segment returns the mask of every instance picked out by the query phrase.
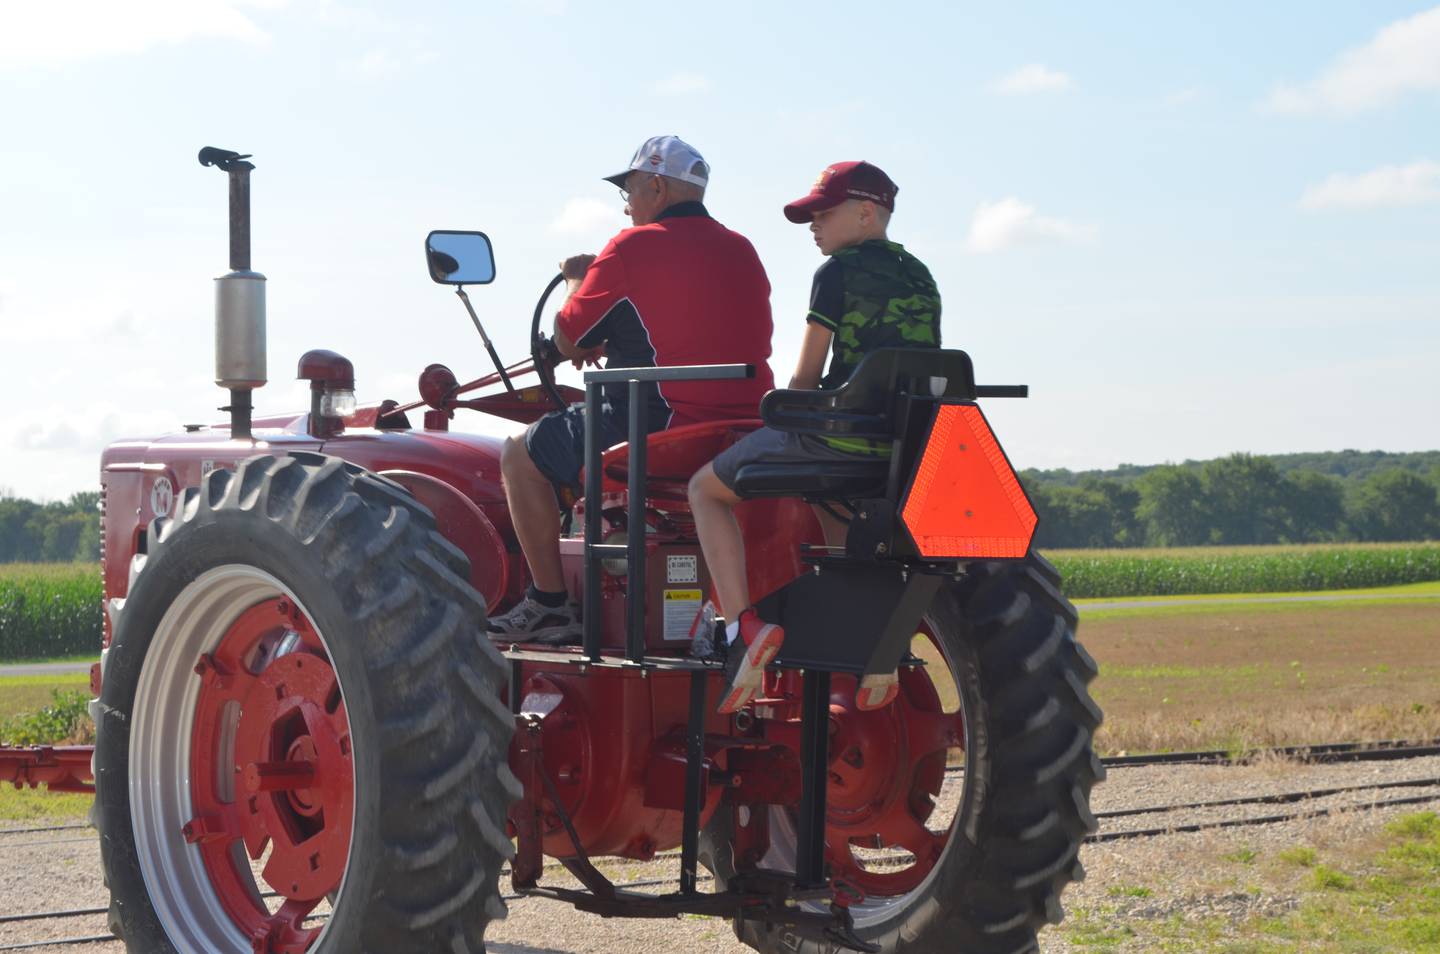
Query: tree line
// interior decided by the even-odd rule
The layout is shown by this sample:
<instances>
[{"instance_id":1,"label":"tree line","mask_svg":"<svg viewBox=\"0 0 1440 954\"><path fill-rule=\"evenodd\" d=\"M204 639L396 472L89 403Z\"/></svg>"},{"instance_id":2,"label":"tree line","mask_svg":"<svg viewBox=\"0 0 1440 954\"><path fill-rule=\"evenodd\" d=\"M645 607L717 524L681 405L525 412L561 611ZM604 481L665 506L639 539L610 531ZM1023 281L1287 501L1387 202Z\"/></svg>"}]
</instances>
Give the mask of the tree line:
<instances>
[{"instance_id":1,"label":"tree line","mask_svg":"<svg viewBox=\"0 0 1440 954\"><path fill-rule=\"evenodd\" d=\"M38 503L0 491L0 562L45 562L98 561L100 552L100 517L98 508L99 494L91 491L76 493L64 502Z\"/></svg>"},{"instance_id":2,"label":"tree line","mask_svg":"<svg viewBox=\"0 0 1440 954\"><path fill-rule=\"evenodd\" d=\"M1112 471L1025 470L1020 477L1041 518L1035 543L1042 548L1139 547L1364 541L1408 541L1440 538L1440 451L1409 454L1344 451L1272 456L1237 454L1212 460L1150 466L1123 465ZM78 492L63 502L37 503L0 491L0 562L94 561L100 557L98 492Z\"/></svg>"},{"instance_id":3,"label":"tree line","mask_svg":"<svg viewBox=\"0 0 1440 954\"><path fill-rule=\"evenodd\" d=\"M1151 547L1366 541L1410 541L1440 538L1440 453L1378 455L1349 451L1336 454L1288 455L1274 458L1240 453L1208 461L1143 467L1125 466L1110 472L1024 471L1020 477L1041 518L1035 542L1041 548Z\"/></svg>"}]
</instances>

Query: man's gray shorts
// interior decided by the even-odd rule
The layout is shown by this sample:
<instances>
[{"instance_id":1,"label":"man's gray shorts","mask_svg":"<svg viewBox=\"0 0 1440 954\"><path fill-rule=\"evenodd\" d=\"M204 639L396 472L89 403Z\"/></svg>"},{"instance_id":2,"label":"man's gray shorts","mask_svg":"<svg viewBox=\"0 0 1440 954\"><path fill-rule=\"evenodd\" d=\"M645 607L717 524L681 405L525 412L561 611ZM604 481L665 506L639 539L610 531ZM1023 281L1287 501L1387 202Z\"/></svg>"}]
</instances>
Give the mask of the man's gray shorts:
<instances>
[{"instance_id":1,"label":"man's gray shorts","mask_svg":"<svg viewBox=\"0 0 1440 954\"><path fill-rule=\"evenodd\" d=\"M715 457L712 467L716 475L726 487L735 492L736 477L741 467L751 463L820 463L836 461L874 461L878 463L887 460L887 456L849 453L832 447L822 439L808 434L797 434L768 427L763 427L750 433Z\"/></svg>"}]
</instances>

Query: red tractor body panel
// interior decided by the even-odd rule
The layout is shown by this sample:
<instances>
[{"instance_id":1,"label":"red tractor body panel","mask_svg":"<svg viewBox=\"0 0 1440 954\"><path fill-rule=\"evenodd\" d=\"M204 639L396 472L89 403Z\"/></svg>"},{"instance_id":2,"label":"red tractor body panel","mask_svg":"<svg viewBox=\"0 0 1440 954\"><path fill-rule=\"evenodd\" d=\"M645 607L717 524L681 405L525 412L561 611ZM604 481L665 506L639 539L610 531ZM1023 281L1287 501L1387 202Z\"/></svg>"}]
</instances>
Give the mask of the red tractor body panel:
<instances>
[{"instance_id":1,"label":"red tractor body panel","mask_svg":"<svg viewBox=\"0 0 1440 954\"><path fill-rule=\"evenodd\" d=\"M186 488L198 486L205 474L216 468L231 469L240 461L256 454L301 451L332 454L397 480L435 512L443 534L465 552L475 569L472 580L491 606L513 598L523 584L523 568L517 552L506 552L514 533L505 506L499 466L501 439L493 436L435 431L403 431L351 430L324 440L306 433L306 414L256 421L255 440L231 441L225 428L205 428L148 440L125 440L112 443L102 454L101 495L104 522L102 551L106 600L125 597L131 557L138 552L147 526L154 518L170 515Z\"/></svg>"},{"instance_id":2,"label":"red tractor body panel","mask_svg":"<svg viewBox=\"0 0 1440 954\"><path fill-rule=\"evenodd\" d=\"M470 558L473 583L493 612L517 600L529 579L506 507L500 468L502 437L436 430L379 430L363 425L322 440L308 433L306 414L256 420L253 440L232 440L224 427L196 429L155 439L116 441L102 457L103 553L106 604L126 596L132 557L140 551L150 521L174 513L186 488L196 487L213 468L231 469L253 454L307 451L337 456L400 483L435 514L440 532ZM681 843L689 677L687 673L579 666L576 657L560 652L553 663L526 658L520 706L539 709L544 770L556 784L586 854L645 858ZM659 481L651 512L663 528L651 534L647 551L648 644L651 652L683 654L710 584L683 495L688 475L756 423L730 422L659 433L650 439L670 480ZM748 501L736 509L746 537L751 588L758 594L771 592L803 572L799 544L823 542L818 523L804 502L789 498ZM604 646L616 652L624 650L624 574L604 576ZM573 857L575 849L547 799L541 801L544 852L553 857ZM725 774L733 738L714 751L707 776L704 816L717 806L724 786L708 782ZM562 539L562 558L574 593L583 585L581 540ZM720 741L730 733L729 720L712 710L707 715L707 735ZM625 494L607 494L602 507L625 509ZM512 746L512 766L524 778L523 759ZM362 411L350 424L375 422ZM110 641L110 613L105 613L105 643ZM623 459L623 447L612 453L611 460Z\"/></svg>"},{"instance_id":3,"label":"red tractor body panel","mask_svg":"<svg viewBox=\"0 0 1440 954\"><path fill-rule=\"evenodd\" d=\"M146 529L153 519L170 515L178 504L184 488L198 486L203 476L216 468L233 469L238 462L257 453L286 453L292 451L319 451L321 441L303 432L304 416L300 416L298 433L291 421L289 427L257 426L255 442L230 440L227 430L206 428L152 439L119 440L107 446L101 457L102 558L105 602L125 597L128 587L131 558L140 550ZM104 645L108 647L112 633L108 611L104 623Z\"/></svg>"},{"instance_id":4,"label":"red tractor body panel","mask_svg":"<svg viewBox=\"0 0 1440 954\"><path fill-rule=\"evenodd\" d=\"M679 845L682 836L685 748L689 678L688 673L606 669L579 675L576 664L561 657L553 664L527 664L521 691L521 709L543 715L543 762L588 855L614 855L643 860ZM557 813L546 811L541 814L543 853L559 859L576 855ZM729 719L712 711L706 717L707 734L724 737L729 731ZM707 819L719 801L721 786L708 787L702 815ZM523 779L525 767L517 764L512 747L512 764Z\"/></svg>"}]
</instances>

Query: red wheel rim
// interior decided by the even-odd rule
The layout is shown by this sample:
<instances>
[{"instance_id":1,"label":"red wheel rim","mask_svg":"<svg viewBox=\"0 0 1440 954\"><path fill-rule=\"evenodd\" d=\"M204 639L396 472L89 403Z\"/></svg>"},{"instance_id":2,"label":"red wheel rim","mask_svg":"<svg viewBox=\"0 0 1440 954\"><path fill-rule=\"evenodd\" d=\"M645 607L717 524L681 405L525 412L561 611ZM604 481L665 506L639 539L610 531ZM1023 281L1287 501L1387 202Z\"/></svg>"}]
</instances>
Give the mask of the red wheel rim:
<instances>
[{"instance_id":1,"label":"red wheel rim","mask_svg":"<svg viewBox=\"0 0 1440 954\"><path fill-rule=\"evenodd\" d=\"M855 709L856 679L837 676L832 683L831 713L830 782L827 792L827 856L836 880L857 888L866 896L893 897L913 891L924 882L940 859L951 831L936 832L927 826L944 783L950 750L964 748L963 709L947 713L926 666L900 670L900 692L892 705L866 713ZM872 860L863 860L857 849L877 850L901 861L885 865L887 870L874 870ZM938 642L926 626L919 633L939 650Z\"/></svg>"},{"instance_id":2,"label":"red wheel rim","mask_svg":"<svg viewBox=\"0 0 1440 954\"><path fill-rule=\"evenodd\" d=\"M190 758L193 817L183 828L184 837L199 849L214 892L226 913L259 954L298 954L310 948L321 930L304 924L319 902L339 890L348 860L354 807L353 768L348 721L338 683L323 644L310 621L285 597L265 600L240 614L225 632L219 644L195 666L201 686L195 712ZM261 896L265 884L276 893L278 904L273 913ZM250 862L258 860L270 853L257 879Z\"/></svg>"}]
</instances>

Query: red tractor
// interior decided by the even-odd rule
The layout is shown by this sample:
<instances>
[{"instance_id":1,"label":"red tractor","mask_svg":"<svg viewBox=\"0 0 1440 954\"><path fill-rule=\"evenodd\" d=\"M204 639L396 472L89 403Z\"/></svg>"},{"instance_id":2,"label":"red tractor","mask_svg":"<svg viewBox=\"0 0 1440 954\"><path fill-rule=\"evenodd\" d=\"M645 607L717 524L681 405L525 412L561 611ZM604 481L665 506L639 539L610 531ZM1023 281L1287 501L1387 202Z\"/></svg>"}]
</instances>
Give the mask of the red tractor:
<instances>
[{"instance_id":1,"label":"red tractor","mask_svg":"<svg viewBox=\"0 0 1440 954\"><path fill-rule=\"evenodd\" d=\"M263 277L249 270L248 157L209 148L200 157L231 177L231 273L217 280L217 382L231 390L230 423L110 446L103 455L105 646L97 679L96 812L114 931L134 954L482 952L488 922L505 914L498 878L522 896L552 898L607 917L725 916L744 943L762 952L1018 952L1035 950L1037 928L1061 918L1060 893L1083 873L1076 855L1094 825L1088 795L1103 773L1091 742L1102 715L1086 690L1096 667L1074 638L1076 616L1052 567L1029 549L1036 517L975 398L1024 395L1023 387L977 387L963 351L876 351L838 391L771 391L760 411L771 427L894 441L890 461L808 467L752 465L738 479L753 498L739 508L760 615L787 632L759 699L731 717L716 714L722 668L689 652L710 582L684 494L691 473L760 421L731 421L676 428L606 451L588 446L583 493L560 545L571 591L583 599L584 645L562 649L496 645L486 634L486 614L518 599L527 581L500 484L500 441L447 429L461 408L524 422L582 397L594 409L601 384L752 374L744 365L588 371L585 392L557 386L539 325L553 281L536 307L531 360L503 367L463 289L494 278L490 242L481 233L433 232L426 242L431 278L456 286L498 370L463 386L439 364L421 374L419 403L354 406L352 366L333 352L309 352L299 365L313 392L310 412L251 420L250 390L265 382ZM600 857L646 860L678 850L675 890L648 893L611 882L593 863ZM899 699L876 712L856 709L857 678L899 668ZM825 547L812 503L849 519L844 547ZM632 400L631 436L646 433L643 400ZM547 856L568 872L563 887L545 883ZM511 379L533 371L541 383L518 389Z\"/></svg>"}]
</instances>

